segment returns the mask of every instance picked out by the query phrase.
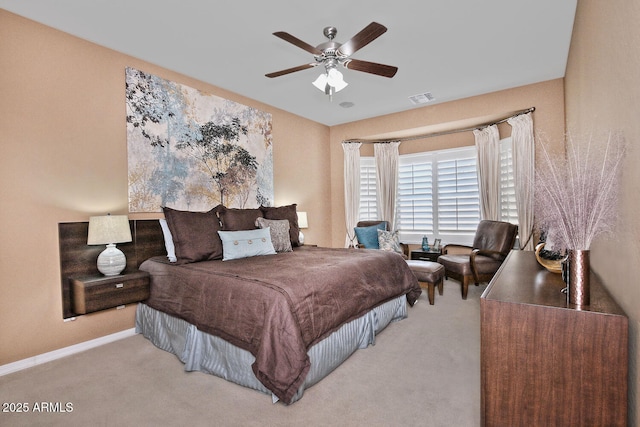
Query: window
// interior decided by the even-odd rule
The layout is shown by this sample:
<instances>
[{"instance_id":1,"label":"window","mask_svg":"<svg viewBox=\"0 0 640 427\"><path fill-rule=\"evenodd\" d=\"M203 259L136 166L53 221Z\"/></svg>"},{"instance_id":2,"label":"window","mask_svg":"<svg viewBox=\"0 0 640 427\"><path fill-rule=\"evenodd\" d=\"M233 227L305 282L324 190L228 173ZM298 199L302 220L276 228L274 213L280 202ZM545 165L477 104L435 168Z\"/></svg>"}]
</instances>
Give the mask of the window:
<instances>
[{"instance_id":1,"label":"window","mask_svg":"<svg viewBox=\"0 0 640 427\"><path fill-rule=\"evenodd\" d=\"M500 140L500 158L501 180L500 190L501 190L500 198L501 202L501 220L509 222L517 225L518 223L515 188L515 183L513 169L512 142L511 137Z\"/></svg>"},{"instance_id":2,"label":"window","mask_svg":"<svg viewBox=\"0 0 640 427\"><path fill-rule=\"evenodd\" d=\"M438 209L439 229L440 233L474 233L480 220L480 209L479 190L477 178L476 153L475 146L473 149L454 153L449 153L450 155L437 161L438 168L437 172L438 180Z\"/></svg>"},{"instance_id":3,"label":"window","mask_svg":"<svg viewBox=\"0 0 640 427\"><path fill-rule=\"evenodd\" d=\"M480 217L478 188L476 166L476 147L466 147L461 149L445 150L399 156L399 179L397 224L402 240L409 242L419 242L425 234L431 239L440 238L447 242L471 243Z\"/></svg>"},{"instance_id":4,"label":"window","mask_svg":"<svg viewBox=\"0 0 640 427\"><path fill-rule=\"evenodd\" d=\"M433 234L434 226L434 218L433 209L434 203L432 169L433 171L432 156L427 154L423 154L415 156L401 156L399 163L398 197L397 204L397 228L402 231L416 231Z\"/></svg>"},{"instance_id":5,"label":"window","mask_svg":"<svg viewBox=\"0 0 640 427\"><path fill-rule=\"evenodd\" d=\"M401 239L406 242L416 243L421 241L422 236L427 235L430 239L439 238L445 242L454 242L464 244L471 244L480 218L480 205L477 175L477 155L475 146L456 149L436 151L400 156L399 167L397 227L400 232ZM510 138L501 141L501 216L503 220L517 224L517 217ZM375 161L373 157L361 157L361 177L360 220L377 220L375 192Z\"/></svg>"},{"instance_id":6,"label":"window","mask_svg":"<svg viewBox=\"0 0 640 427\"><path fill-rule=\"evenodd\" d=\"M374 220L378 219L376 197L376 174L375 159L372 157L361 157L360 168L360 195L359 218L364 221L369 220Z\"/></svg>"}]
</instances>

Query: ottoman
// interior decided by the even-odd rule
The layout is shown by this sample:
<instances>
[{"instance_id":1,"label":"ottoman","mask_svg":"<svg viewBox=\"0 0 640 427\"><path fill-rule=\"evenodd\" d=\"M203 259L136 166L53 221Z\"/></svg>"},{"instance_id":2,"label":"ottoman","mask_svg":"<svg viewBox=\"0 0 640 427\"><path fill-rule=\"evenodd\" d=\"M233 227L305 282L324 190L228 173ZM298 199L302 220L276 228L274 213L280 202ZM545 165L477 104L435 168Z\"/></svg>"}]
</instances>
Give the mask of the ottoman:
<instances>
[{"instance_id":1,"label":"ottoman","mask_svg":"<svg viewBox=\"0 0 640 427\"><path fill-rule=\"evenodd\" d=\"M428 296L430 305L434 305L435 293L435 288L437 285L440 296L443 294L443 282L445 270L444 266L436 262L417 260L406 260L406 262L420 284L421 286L426 283L428 291Z\"/></svg>"}]
</instances>

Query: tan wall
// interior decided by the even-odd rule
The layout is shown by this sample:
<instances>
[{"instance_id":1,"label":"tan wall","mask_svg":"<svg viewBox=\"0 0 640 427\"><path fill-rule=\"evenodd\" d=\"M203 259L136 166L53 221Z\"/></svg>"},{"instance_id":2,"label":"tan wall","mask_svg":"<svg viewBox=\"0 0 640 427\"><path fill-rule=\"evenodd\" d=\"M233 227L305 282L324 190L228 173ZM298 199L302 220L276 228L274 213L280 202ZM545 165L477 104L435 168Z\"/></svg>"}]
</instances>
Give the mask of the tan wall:
<instances>
[{"instance_id":1,"label":"tan wall","mask_svg":"<svg viewBox=\"0 0 640 427\"><path fill-rule=\"evenodd\" d=\"M341 144L343 140L360 138L391 132L395 132L452 122L510 113L532 107L536 108L533 116L535 131L543 134L552 141L560 141L564 133L564 102L563 79L549 81L451 102L417 108L409 111L331 127L331 151L332 243L336 247L344 245L346 231L344 217L343 150ZM472 131L419 140L403 142L400 147L401 154L474 145L474 139ZM507 137L512 133L509 124L500 124L499 129L501 137ZM373 155L372 144L361 146L361 155Z\"/></svg>"},{"instance_id":2,"label":"tan wall","mask_svg":"<svg viewBox=\"0 0 640 427\"><path fill-rule=\"evenodd\" d=\"M629 426L640 426L640 375L638 371L640 334L640 255L640 222L637 217L640 206L640 193L637 186L640 181L640 101L640 28L637 23L640 19L640 3L631 1L602 2L595 0L580 0L578 6L566 77L566 97L567 129L578 134L614 130L623 132L627 141L628 152L622 169L623 181L621 196L621 226L613 235L597 240L592 247L591 265L599 274L615 299L623 308L629 317L630 329Z\"/></svg>"},{"instance_id":3,"label":"tan wall","mask_svg":"<svg viewBox=\"0 0 640 427\"><path fill-rule=\"evenodd\" d=\"M80 317L72 322L63 323L57 229L58 222L86 221L91 214L127 213L127 165L125 103L125 67L130 66L271 113L273 122L275 204L298 203L299 209L309 212L310 229L304 231L309 243L329 244L329 237L323 230L330 229L329 218L325 215L330 192L326 171L329 167L329 153L326 147L330 128L302 118L79 39L0 10L0 197L0 273L2 293L0 306L0 365L16 361L130 328L134 325L134 306Z\"/></svg>"},{"instance_id":4,"label":"tan wall","mask_svg":"<svg viewBox=\"0 0 640 427\"><path fill-rule=\"evenodd\" d=\"M329 128L139 60L89 43L0 10L0 223L0 285L3 292L0 301L0 365L133 327L133 307L79 317L76 321L64 323L62 317L57 230L58 222L87 220L90 214L126 213L127 205L125 112L124 107L124 67L130 66L272 113L276 204L298 203L299 209L309 211L310 228L305 231L307 242L341 247L344 241L344 213L342 140L512 111L535 106L534 121L537 129L557 141L564 132L564 97L566 92L567 127L571 130L623 129L629 144L622 195L622 229L611 238L597 241L593 247L592 264L631 319L630 425L638 425L640 401L638 394L638 343L640 336L640 263L638 259L640 228L636 213L640 207L639 178L640 140L640 56L636 54L640 43L640 6L634 2L615 2L615 6L594 0L579 1L566 78L418 109ZM402 143L402 153L469 145L474 144L470 133ZM505 124L499 128L504 137L511 132Z\"/></svg>"}]
</instances>

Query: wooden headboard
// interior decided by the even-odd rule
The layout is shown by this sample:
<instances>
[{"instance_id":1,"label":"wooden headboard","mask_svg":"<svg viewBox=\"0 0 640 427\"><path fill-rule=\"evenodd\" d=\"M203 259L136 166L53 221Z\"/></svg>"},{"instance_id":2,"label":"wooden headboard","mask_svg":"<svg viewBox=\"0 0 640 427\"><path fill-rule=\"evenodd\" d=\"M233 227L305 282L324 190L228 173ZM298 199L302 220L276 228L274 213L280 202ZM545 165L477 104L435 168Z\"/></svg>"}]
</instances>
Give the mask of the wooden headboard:
<instances>
[{"instance_id":1,"label":"wooden headboard","mask_svg":"<svg viewBox=\"0 0 640 427\"><path fill-rule=\"evenodd\" d=\"M104 245L92 246L87 245L88 222L58 223L63 311L63 318L73 317L72 306L72 294L70 290L69 277L99 275L96 265L98 255L104 250ZM127 259L127 265L123 273L134 272L144 260L154 256L166 255L166 251L161 226L157 219L151 220L129 220L133 242L117 244L118 248L123 251Z\"/></svg>"}]
</instances>

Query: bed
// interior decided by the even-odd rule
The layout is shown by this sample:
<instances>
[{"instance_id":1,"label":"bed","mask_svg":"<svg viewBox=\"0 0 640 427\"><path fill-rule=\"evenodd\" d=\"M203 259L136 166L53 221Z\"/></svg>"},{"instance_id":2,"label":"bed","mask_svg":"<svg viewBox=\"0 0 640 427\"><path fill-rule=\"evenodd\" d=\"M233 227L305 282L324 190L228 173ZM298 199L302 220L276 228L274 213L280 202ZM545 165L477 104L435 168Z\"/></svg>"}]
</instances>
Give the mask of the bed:
<instances>
[{"instance_id":1,"label":"bed","mask_svg":"<svg viewBox=\"0 0 640 427\"><path fill-rule=\"evenodd\" d=\"M164 239L174 245L175 255L167 244L167 256L152 256L140 264L139 269L149 273L151 280L150 298L137 306L136 329L158 347L176 355L188 371L200 371L216 375L238 384L270 394L274 401L290 404L300 399L305 390L326 376L358 349L374 344L376 335L392 322L407 318L407 305L413 306L421 292L418 282L400 254L385 251L299 246L297 224L291 217L292 208L244 209L217 208L205 213L191 213L165 208Z\"/></svg>"}]
</instances>

